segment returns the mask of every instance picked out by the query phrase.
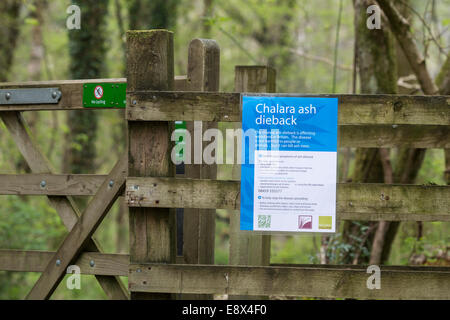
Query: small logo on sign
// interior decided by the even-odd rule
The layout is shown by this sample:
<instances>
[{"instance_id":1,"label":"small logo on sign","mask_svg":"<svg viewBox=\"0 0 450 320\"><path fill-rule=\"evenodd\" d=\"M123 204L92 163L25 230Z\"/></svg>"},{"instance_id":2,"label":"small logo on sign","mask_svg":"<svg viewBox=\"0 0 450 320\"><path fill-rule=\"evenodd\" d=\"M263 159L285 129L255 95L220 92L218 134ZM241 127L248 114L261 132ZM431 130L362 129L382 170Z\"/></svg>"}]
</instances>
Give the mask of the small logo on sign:
<instances>
[{"instance_id":1,"label":"small logo on sign","mask_svg":"<svg viewBox=\"0 0 450 320\"><path fill-rule=\"evenodd\" d=\"M100 99L102 98L104 93L103 88L102 86L96 86L94 90L94 95L96 99Z\"/></svg>"},{"instance_id":2,"label":"small logo on sign","mask_svg":"<svg viewBox=\"0 0 450 320\"><path fill-rule=\"evenodd\" d=\"M332 229L332 216L319 216L319 229Z\"/></svg>"},{"instance_id":3,"label":"small logo on sign","mask_svg":"<svg viewBox=\"0 0 450 320\"><path fill-rule=\"evenodd\" d=\"M300 215L299 218L299 229L312 229L312 216L308 215Z\"/></svg>"}]
</instances>

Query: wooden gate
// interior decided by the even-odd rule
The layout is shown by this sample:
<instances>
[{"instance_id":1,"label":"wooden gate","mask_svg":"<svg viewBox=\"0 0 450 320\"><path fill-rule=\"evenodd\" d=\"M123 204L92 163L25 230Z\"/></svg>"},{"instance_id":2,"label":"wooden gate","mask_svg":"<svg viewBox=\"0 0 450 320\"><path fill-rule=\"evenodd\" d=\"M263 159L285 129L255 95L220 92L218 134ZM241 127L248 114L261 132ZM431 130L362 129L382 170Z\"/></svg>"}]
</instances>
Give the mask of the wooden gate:
<instances>
[{"instance_id":1,"label":"wooden gate","mask_svg":"<svg viewBox=\"0 0 450 320\"><path fill-rule=\"evenodd\" d=\"M219 48L213 40L196 39L190 43L187 76L174 77L173 33L163 30L128 32L127 79L1 84L0 88L58 87L62 94L59 104L0 105L0 115L33 173L26 175L0 175L0 194L45 195L59 214L69 233L56 252L0 250L0 270L43 272L27 298L48 299L72 263L78 265L82 273L95 275L104 290L111 299L146 298L174 298L173 294L182 294L181 298L211 298L213 294L265 297L273 295L365 299L450 299L450 267L381 266L382 289L368 290L366 284L368 276L365 266L327 265L270 265L270 237L237 233L240 187L238 174L228 181L217 180L217 166L187 164L177 171L171 160L173 121L187 121L187 129L192 132L216 127L219 122L240 123L240 93L219 93ZM29 135L21 111L84 109L81 100L83 85L88 82L127 83L128 153L121 158L109 175L70 175L53 174L51 167ZM426 148L450 148L450 109L449 96L353 95L310 95L316 97L339 97L339 146L377 148L405 147ZM450 221L450 188L446 186L363 184L338 184L337 218L341 220L404 221ZM130 255L101 253L99 244L91 237L114 202L124 192L130 211ZM233 209L230 266L214 265L214 209ZM236 69L236 91L275 92L274 70L266 67L241 67ZM94 195L82 216L70 196ZM129 276L129 289L125 289L118 276ZM193 121L202 121L202 127L193 125Z\"/></svg>"}]
</instances>

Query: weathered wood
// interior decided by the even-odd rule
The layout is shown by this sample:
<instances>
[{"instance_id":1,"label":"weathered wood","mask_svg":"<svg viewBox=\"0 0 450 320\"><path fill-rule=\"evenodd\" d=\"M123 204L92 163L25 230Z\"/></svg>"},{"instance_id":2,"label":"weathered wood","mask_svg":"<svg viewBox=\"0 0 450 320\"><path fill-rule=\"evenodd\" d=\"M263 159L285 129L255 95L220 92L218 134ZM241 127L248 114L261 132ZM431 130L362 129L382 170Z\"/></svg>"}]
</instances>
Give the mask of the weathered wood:
<instances>
[{"instance_id":1,"label":"weathered wood","mask_svg":"<svg viewBox=\"0 0 450 320\"><path fill-rule=\"evenodd\" d=\"M215 230L215 209L178 208L177 211L182 219L182 228L177 229L177 237L182 237L182 263L193 264L214 264ZM188 60L188 69L185 86L179 91L219 91L220 67L220 49L216 41L208 39L194 39L189 43ZM179 177L217 179L217 165L200 165L192 164L184 164L184 173L176 175ZM196 134L203 135L205 131L211 128L217 128L217 123L210 122L206 123L198 122L195 126L193 122L186 122L186 128L192 138ZM210 295L182 295L179 299L199 299L203 300L214 298ZM193 144L191 144L191 154L194 158L195 149ZM203 142L203 147L198 156L202 157L202 152L207 142ZM194 133L195 129L199 132Z\"/></svg>"},{"instance_id":2,"label":"weathered wood","mask_svg":"<svg viewBox=\"0 0 450 320\"><path fill-rule=\"evenodd\" d=\"M58 104L46 104L24 105L0 105L0 111L27 111L50 110L80 110L104 109L106 108L96 107L83 108L83 84L90 83L106 83L119 84L128 82L126 78L96 79L74 80L33 81L29 82L14 82L0 83L0 89L15 89L38 88L47 88L54 87L59 88L62 94L61 99ZM175 91L186 91L188 83L187 76L175 76L174 79ZM123 108L109 107L106 109L121 109Z\"/></svg>"},{"instance_id":3,"label":"weathered wood","mask_svg":"<svg viewBox=\"0 0 450 320\"><path fill-rule=\"evenodd\" d=\"M238 295L274 295L331 298L384 299L450 299L450 267L443 271L434 271L433 267L423 267L418 270L416 266L411 270L406 267L400 267L396 270L381 268L381 288L371 290L367 288L367 281L370 276L366 271L366 267L354 268L336 267L332 268L320 267L258 267L236 266L184 265L131 264L130 268L129 285L131 291L150 292L199 293Z\"/></svg>"},{"instance_id":4,"label":"weathered wood","mask_svg":"<svg viewBox=\"0 0 450 320\"><path fill-rule=\"evenodd\" d=\"M0 111L26 111L49 110L83 110L96 109L94 108L83 108L83 84L88 83L114 83L112 84L126 83L126 79L122 78L117 79L97 79L75 80L38 81L32 82L0 83L0 89L38 88L53 87L58 87L62 94L58 104L47 104L25 105L0 105ZM118 109L114 107L109 108L110 109Z\"/></svg>"},{"instance_id":5,"label":"weathered wood","mask_svg":"<svg viewBox=\"0 0 450 320\"><path fill-rule=\"evenodd\" d=\"M174 85L173 38L173 33L165 30L153 30L149 31L127 31L127 68L128 92L139 90L173 90ZM175 215L167 209L155 208L130 208L129 212L130 234L130 261L135 262L162 262L169 263L175 261L176 246ZM171 171L169 126L167 122L159 122L147 123L128 121L129 175L142 176L170 176ZM142 295L131 292L131 299L167 299L171 296L166 294ZM129 97L127 93L127 108L129 108Z\"/></svg>"},{"instance_id":6,"label":"weathered wood","mask_svg":"<svg viewBox=\"0 0 450 320\"><path fill-rule=\"evenodd\" d=\"M286 94L286 96L317 97L337 97L339 101L339 112L338 116L340 125L361 125L366 124L379 125L450 125L450 96L419 96L397 95L356 95L346 94L340 95L318 94ZM157 121L173 121L177 120L194 121L241 122L240 101L240 93L174 92L160 92L135 90L134 92L130 90L129 101L136 101L135 105L130 105L127 111L127 120Z\"/></svg>"},{"instance_id":7,"label":"weathered wood","mask_svg":"<svg viewBox=\"0 0 450 320\"><path fill-rule=\"evenodd\" d=\"M28 127L20 112L1 112L0 115L18 148L28 165L33 173L51 173L52 169L50 164L46 157L42 154L34 141L28 133ZM56 210L67 230L71 230L76 223L81 214L71 197L63 196L47 196L52 207ZM123 299L128 299L128 293L119 277L96 276L96 278L109 298L114 300ZM98 252L101 252L101 248L98 242L93 238L86 244L86 250Z\"/></svg>"},{"instance_id":8,"label":"weathered wood","mask_svg":"<svg viewBox=\"0 0 450 320\"><path fill-rule=\"evenodd\" d=\"M270 264L270 259L271 239L270 235L253 234L240 232L240 214L232 214L230 217L230 234L229 265L247 265L266 266ZM236 66L235 71L235 92L276 92L276 70L267 66ZM233 179L240 178L240 165L234 165L232 173ZM232 296L231 299L250 299L246 296ZM242 128L240 123L234 126L235 129ZM257 297L254 298L263 299L268 297Z\"/></svg>"},{"instance_id":9,"label":"weathered wood","mask_svg":"<svg viewBox=\"0 0 450 320\"><path fill-rule=\"evenodd\" d=\"M403 147L418 148L447 148L450 144L450 126L442 126L426 125L422 126L416 125L401 125L395 126L379 125L373 126L369 125L353 126L338 126L339 131L338 136L338 147L345 147L381 148Z\"/></svg>"},{"instance_id":10,"label":"weathered wood","mask_svg":"<svg viewBox=\"0 0 450 320\"><path fill-rule=\"evenodd\" d=\"M0 195L42 195L61 196L65 195L70 196L90 196L94 195L107 176L105 175L83 174L23 174L19 175L13 174L0 174Z\"/></svg>"},{"instance_id":11,"label":"weathered wood","mask_svg":"<svg viewBox=\"0 0 450 320\"><path fill-rule=\"evenodd\" d=\"M345 220L369 220L408 221L450 221L450 186L363 184L337 184L337 218ZM211 208L239 210L240 204L240 183L235 181L163 178L140 178L128 177L126 191L126 201L130 207L139 207L174 208L178 207L191 208Z\"/></svg>"},{"instance_id":12,"label":"weathered wood","mask_svg":"<svg viewBox=\"0 0 450 320\"><path fill-rule=\"evenodd\" d=\"M123 254L108 254L92 252L83 252L73 264L80 267L81 274L91 275L114 276L128 276L129 255ZM43 272L45 268L56 252L43 251L31 250L33 251L11 250L0 250L0 270L3 271L30 272Z\"/></svg>"},{"instance_id":13,"label":"weathered wood","mask_svg":"<svg viewBox=\"0 0 450 320\"><path fill-rule=\"evenodd\" d=\"M215 224L215 209L202 209L188 208L183 210L185 214L183 220L183 251L184 263L193 264L214 264ZM186 90L195 91L219 91L220 59L220 49L216 41L207 39L194 39L189 43L187 85ZM185 164L185 172L181 177L192 178L197 178L216 179L217 175L217 165L212 165L208 166L204 165L189 164ZM217 123L200 123L202 134L207 130L211 128L217 128ZM193 138L194 135L194 123L189 121L186 125L188 131ZM191 154L194 155L194 145L191 143Z\"/></svg>"},{"instance_id":14,"label":"weathered wood","mask_svg":"<svg viewBox=\"0 0 450 320\"><path fill-rule=\"evenodd\" d=\"M66 268L76 259L114 203L124 186L126 178L128 159L125 154L118 162L113 169L90 202L80 218L71 230L59 248L56 253L48 263L44 271L27 296L27 299L48 299L56 288L62 278L64 277ZM114 182L111 185L110 181Z\"/></svg>"}]
</instances>

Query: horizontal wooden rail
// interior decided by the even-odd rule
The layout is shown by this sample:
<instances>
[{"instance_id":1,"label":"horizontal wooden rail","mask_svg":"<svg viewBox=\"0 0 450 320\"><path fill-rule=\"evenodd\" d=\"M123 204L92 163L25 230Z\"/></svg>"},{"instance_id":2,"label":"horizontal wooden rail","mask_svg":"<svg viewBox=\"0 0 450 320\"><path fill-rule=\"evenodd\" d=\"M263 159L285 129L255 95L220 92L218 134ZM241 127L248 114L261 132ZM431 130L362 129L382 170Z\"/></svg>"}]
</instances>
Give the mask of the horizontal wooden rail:
<instances>
[{"instance_id":1,"label":"horizontal wooden rail","mask_svg":"<svg viewBox=\"0 0 450 320\"><path fill-rule=\"evenodd\" d=\"M412 148L450 148L450 126L424 125L425 126L413 125L399 125L395 126L381 125L365 125L357 126L346 125L339 126L338 141L338 147L382 148L405 147Z\"/></svg>"},{"instance_id":2,"label":"horizontal wooden rail","mask_svg":"<svg viewBox=\"0 0 450 320\"><path fill-rule=\"evenodd\" d=\"M108 175L74 174L23 174L19 175L13 174L0 174L0 195L48 195L57 196L61 195L72 196L93 196L104 181Z\"/></svg>"},{"instance_id":3,"label":"horizontal wooden rail","mask_svg":"<svg viewBox=\"0 0 450 320\"><path fill-rule=\"evenodd\" d=\"M0 111L26 111L49 110L74 110L111 109L117 109L116 107L104 108L97 108L95 107L83 108L83 84L90 83L103 83L118 84L127 82L127 78L112 78L110 79L94 79L72 80L35 81L25 82L0 82L0 89L14 89L37 88L58 87L62 94L61 99L58 104L47 104L25 105L0 105ZM175 86L175 90L182 90L187 87L189 80L186 76L176 76L174 80Z\"/></svg>"},{"instance_id":4,"label":"horizontal wooden rail","mask_svg":"<svg viewBox=\"0 0 450 320\"><path fill-rule=\"evenodd\" d=\"M234 295L260 295L267 296L274 295L331 298L384 299L450 299L450 268L444 271L426 267L419 268L398 267L397 270L381 268L381 288L371 290L367 288L367 281L370 275L366 271L366 267L352 268L338 267L269 267L193 265L130 264L129 286L130 292L147 292L223 294Z\"/></svg>"},{"instance_id":5,"label":"horizontal wooden rail","mask_svg":"<svg viewBox=\"0 0 450 320\"><path fill-rule=\"evenodd\" d=\"M317 94L310 95L294 94L286 94L286 96L317 97L337 97L339 102L339 125L450 125L450 96L420 96L398 95L351 95L347 94L341 95ZM240 99L240 93L188 92L142 91L144 92L132 92L128 93L127 114L127 120L161 121L183 120L188 121L241 122Z\"/></svg>"},{"instance_id":6,"label":"horizontal wooden rail","mask_svg":"<svg viewBox=\"0 0 450 320\"><path fill-rule=\"evenodd\" d=\"M81 274L113 276L128 276L129 255L123 254L107 254L95 252L83 252L80 256L73 264L80 267ZM43 272L48 263L54 256L56 252L42 251L4 250L0 250L0 271L7 271L30 272Z\"/></svg>"},{"instance_id":7,"label":"horizontal wooden rail","mask_svg":"<svg viewBox=\"0 0 450 320\"><path fill-rule=\"evenodd\" d=\"M66 80L46 81L28 82L6 83L0 83L0 89L10 89L33 88L58 87L62 94L58 104L47 104L25 105L0 105L0 111L26 111L49 110L74 110L78 109L83 110L96 109L94 108L83 108L83 84L88 83L106 83L117 84L126 82L126 79L120 78L118 79L100 79L78 80ZM115 108L107 108L111 110Z\"/></svg>"},{"instance_id":8,"label":"horizontal wooden rail","mask_svg":"<svg viewBox=\"0 0 450 320\"><path fill-rule=\"evenodd\" d=\"M337 218L341 220L361 220L412 221L450 221L450 187L443 186L397 185L375 184L338 184L337 193ZM129 206L134 207L190 208L197 208L206 209L210 208L227 209L240 209L240 182L234 181L142 177L128 177L126 191L126 200Z\"/></svg>"}]
</instances>

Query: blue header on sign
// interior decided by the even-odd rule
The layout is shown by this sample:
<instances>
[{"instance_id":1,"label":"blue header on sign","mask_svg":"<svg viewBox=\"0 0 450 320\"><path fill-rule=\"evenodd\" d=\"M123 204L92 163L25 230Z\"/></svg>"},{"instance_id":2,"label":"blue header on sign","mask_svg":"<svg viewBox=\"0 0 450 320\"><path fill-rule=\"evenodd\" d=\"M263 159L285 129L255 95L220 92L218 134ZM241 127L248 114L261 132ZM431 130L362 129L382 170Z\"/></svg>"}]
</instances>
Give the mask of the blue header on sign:
<instances>
[{"instance_id":1,"label":"blue header on sign","mask_svg":"<svg viewBox=\"0 0 450 320\"><path fill-rule=\"evenodd\" d=\"M242 100L243 114L242 120L244 132L250 129L255 129L259 141L256 147L259 150L302 151L337 151L337 119L338 115L337 111L338 99L334 98L286 97L262 96L243 96ZM267 143L262 142L267 136Z\"/></svg>"}]
</instances>

